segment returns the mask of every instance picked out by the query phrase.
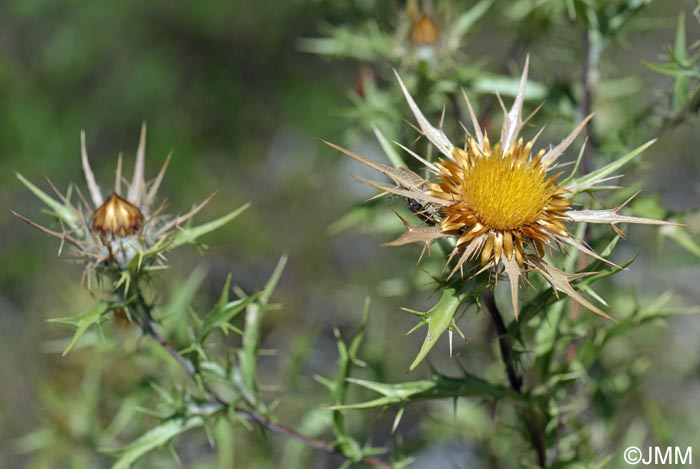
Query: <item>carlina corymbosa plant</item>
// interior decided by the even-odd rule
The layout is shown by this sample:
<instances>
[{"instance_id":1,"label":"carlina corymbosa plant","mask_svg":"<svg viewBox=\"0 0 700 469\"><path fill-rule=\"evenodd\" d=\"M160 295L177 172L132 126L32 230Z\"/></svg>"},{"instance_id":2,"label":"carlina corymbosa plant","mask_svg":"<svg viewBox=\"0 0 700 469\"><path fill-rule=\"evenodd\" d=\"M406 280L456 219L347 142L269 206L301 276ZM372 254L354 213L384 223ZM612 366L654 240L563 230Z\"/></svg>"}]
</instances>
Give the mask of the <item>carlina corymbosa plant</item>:
<instances>
[{"instance_id":1,"label":"carlina corymbosa plant","mask_svg":"<svg viewBox=\"0 0 700 469\"><path fill-rule=\"evenodd\" d=\"M147 185L145 178L145 162L146 128L145 123L142 127L132 180L123 191L122 156L118 160L113 189L107 198L95 180L88 156L85 132L81 132L81 153L82 165L88 191L88 199L76 187L77 201L71 200L71 188L65 196L49 181L50 186L58 199L51 197L18 173L19 180L45 203L59 223L62 230L58 231L40 225L17 213L12 212L23 220L47 234L61 240L61 250L66 243L71 248L69 254L85 262L85 279L89 282L93 274L116 276L126 282L134 275L165 267L166 253L185 243L193 242L200 236L235 217L240 211L235 212L213 224L194 229L184 225L211 201L213 194L184 214L175 216L165 214L165 204L156 205L158 192L172 155L169 154L156 178Z\"/></svg>"},{"instance_id":2,"label":"carlina corymbosa plant","mask_svg":"<svg viewBox=\"0 0 700 469\"><path fill-rule=\"evenodd\" d=\"M170 159L169 155L154 181L148 183L145 178L146 125L143 125L132 180L123 188L121 156L118 161L113 191L105 198L96 181L88 159L85 133L81 134L82 163L89 197L71 187L65 195L49 182L56 197L47 194L18 173L19 180L47 206L59 229L44 226L14 212L17 216L42 232L60 240L60 254L67 245L72 256L85 264L83 280L95 298L94 305L78 315L50 320L74 327L75 332L64 348L63 356L74 349L89 346L80 342L92 326L101 328L112 311L121 326L125 320L139 328L161 350L151 359L162 358L164 351L185 373L187 380L183 383L175 376L164 375L162 379L148 378L159 398L157 406L151 413L161 417L157 426L145 430L136 424L126 432L142 431L142 435L126 445L113 438L102 442L94 435L74 435L81 441L90 440L98 446L94 450L115 456L114 469L127 468L153 450L166 446L177 459L172 439L194 428L203 428L210 436L211 427L225 425L250 427L251 422L264 429L295 439L324 452L379 467L389 467L385 462L373 456L378 449L351 444L338 427L338 439L344 438L343 443L328 442L307 436L277 421L259 393L257 371L261 326L266 312L271 308L270 299L285 266L286 256L282 257L266 285L259 291L247 295L238 287L238 298L230 300L231 280L230 274L218 301L208 313L199 317L190 304L203 279L203 272L198 268L180 285L175 285L170 299L166 301L155 276L168 268L167 256L173 249L185 244L196 244L199 238L231 221L247 208L247 204L219 218L198 226L191 226L190 220L206 206L213 196L209 197L182 215L167 215L164 203L157 204L157 195ZM231 331L241 335L239 347L223 342ZM244 326L240 328L232 323L240 313L245 313ZM130 410L131 400L125 399L124 406L115 418ZM211 444L231 445L231 440L215 441L210 437ZM96 279L99 288L95 288L90 279ZM334 403L343 404L342 399L335 399ZM138 355L148 355L147 348Z\"/></svg>"},{"instance_id":3,"label":"carlina corymbosa plant","mask_svg":"<svg viewBox=\"0 0 700 469\"><path fill-rule=\"evenodd\" d=\"M572 286L572 281L596 273L589 272L568 273L556 267L545 258L547 251L575 249L613 267L619 267L595 252L573 234L577 224L590 223L614 225L620 223L667 225L672 222L619 214L622 207L603 210L576 209L573 197L615 177L609 175L649 146L650 142L605 167L579 178L572 174L564 179L557 162L592 117L587 115L563 141L554 146L538 145L539 132L526 143L520 135L524 126L533 116L524 119L522 113L528 73L529 57L525 63L517 94L509 111L498 97L504 114L499 140L492 144L479 122L465 92L464 96L471 119L472 133L467 132L464 147L455 146L441 129L430 125L397 73L397 80L422 133L442 156L431 162L404 145L398 144L424 166L427 176L422 176L405 167L394 167L375 162L329 142L330 146L389 177L396 185L390 186L358 178L383 192L403 197L422 223L414 225L402 218L407 231L387 246L397 246L415 242L424 244L424 251L435 241L448 242L448 282L458 273L465 279L484 277L497 279L505 274L509 282L513 313L517 320L519 309L519 288L522 278L533 272L541 275L553 288L600 316L611 319L607 313L593 304ZM451 317L438 332L430 329L425 344L411 369L417 365L445 329L458 330ZM492 289L495 282L482 281L483 288Z\"/></svg>"},{"instance_id":4,"label":"carlina corymbosa plant","mask_svg":"<svg viewBox=\"0 0 700 469\"><path fill-rule=\"evenodd\" d=\"M65 350L64 355L72 349L90 325L100 323L105 313L113 310L119 319L125 315L149 333L155 333L150 310L142 290L143 284L152 282L152 273L167 268L167 253L186 243L196 243L199 237L226 224L246 209L247 204L222 217L199 226L191 226L188 222L212 200L214 193L183 215L170 215L165 212L165 202L157 204L157 196L172 155L169 154L154 180L147 183L145 177L146 125L142 124L141 131L132 178L125 188L122 173L122 156L118 158L113 189L107 198L96 182L89 160L85 132L81 132L81 160L88 193L88 198L77 188L70 187L66 194L61 193L49 179L48 183L57 198L50 196L18 173L19 180L47 205L60 230L41 225L13 211L16 216L45 233L60 240L59 255L67 245L68 254L85 265L83 281L91 291L93 278L106 290L108 301L100 301L96 309L81 322L68 318L56 321L78 326L73 339Z\"/></svg>"}]
</instances>

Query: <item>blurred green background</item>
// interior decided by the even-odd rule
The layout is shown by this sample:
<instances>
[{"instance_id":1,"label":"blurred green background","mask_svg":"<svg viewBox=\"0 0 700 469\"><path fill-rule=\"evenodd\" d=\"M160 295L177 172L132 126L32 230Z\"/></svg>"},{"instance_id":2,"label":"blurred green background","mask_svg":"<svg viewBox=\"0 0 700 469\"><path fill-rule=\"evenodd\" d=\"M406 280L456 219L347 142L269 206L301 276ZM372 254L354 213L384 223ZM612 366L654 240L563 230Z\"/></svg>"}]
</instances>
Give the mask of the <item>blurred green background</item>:
<instances>
[{"instance_id":1,"label":"blurred green background","mask_svg":"<svg viewBox=\"0 0 700 469\"><path fill-rule=\"evenodd\" d=\"M356 63L328 60L298 51L298 38L317 36L323 24L350 24L373 16L382 28L393 28L399 4L369 0L350 2L292 1L104 2L9 0L0 3L0 198L5 209L0 216L0 467L21 467L33 460L32 446L21 438L57 416L45 396L57 396L59 409L80 399L88 350L62 358L54 341L66 338L70 331L45 319L76 313L89 302L89 293L79 286L81 267L56 258L58 244L11 216L10 208L44 223L40 202L15 179L15 171L47 190L46 175L62 190L72 182L84 187L79 158L79 131L85 129L92 165L103 188L112 184L118 153L124 152L126 175L130 173L142 120L148 123L147 174L153 177L171 148L174 155L160 195L167 197L169 212L183 212L215 190L218 197L196 220L211 219L248 201L253 205L243 216L205 240L212 248L202 253L187 248L171 258L173 278L185 278L197 264L208 268L201 305L212 304L229 272L246 291L261 287L279 256L286 253L291 257L275 299L284 306L269 317L262 345L278 353L262 361L261 382L280 385L280 412L290 423L299 422L326 397L312 375L332 372L336 355L332 327L348 335L357 327L366 294L374 297L366 355L372 380L400 381L422 338L399 339L415 322L397 306L419 309L432 301L427 292L415 293L394 279L414 270L419 247L384 248L379 245L392 237L357 228L333 235L327 227L372 193L348 176L361 170L319 142L319 137L347 145L374 159L383 158L372 134L345 116L357 74ZM639 406L631 395L623 420L635 425L653 413L671 424L671 442L697 445L700 423L697 393L700 388L700 323L691 317L674 319L665 326L651 325L629 338L628 346L650 361L641 389L654 408ZM652 27L629 36L604 54L602 68L607 79L634 77L634 98L610 106L602 95L592 108L602 109L601 126L631 105L639 109L669 88L670 80L646 69L640 61L656 61L673 37L678 12L687 10L689 43L700 39L692 2L654 2L641 15ZM607 290L644 293L644 299L672 290L679 304L693 306L699 303L700 263L667 241L661 250L654 229L634 227L615 255L618 260L642 253L632 267L609 284ZM662 204L673 211L700 209L700 137L697 118L676 129L647 153L641 174L649 181L645 192L660 191ZM404 444L417 454L457 454L442 467L469 467L458 462L480 436L452 425L452 408L447 403L410 407L399 433ZM463 44L469 56L485 60L485 68L496 68L508 55L514 34L505 15L512 2L498 0ZM532 78L544 81L578 79L578 69L561 67L563 50L580 55L579 35L565 28L555 29L548 40L531 42ZM240 431L236 444L242 468L280 460L285 442L274 445L271 457L265 438ZM470 363L478 363L492 337L482 318L468 318L463 328L474 348L462 343L456 349ZM389 432L394 412L377 416L358 413L353 429L380 444L396 444ZM433 354L433 364L451 372L459 368L448 359L444 343ZM339 460L311 453L317 467L337 467ZM90 444L65 438L65 450ZM698 236L697 215L688 230ZM428 376L427 366L413 377ZM474 2L453 2L466 8Z\"/></svg>"}]
</instances>

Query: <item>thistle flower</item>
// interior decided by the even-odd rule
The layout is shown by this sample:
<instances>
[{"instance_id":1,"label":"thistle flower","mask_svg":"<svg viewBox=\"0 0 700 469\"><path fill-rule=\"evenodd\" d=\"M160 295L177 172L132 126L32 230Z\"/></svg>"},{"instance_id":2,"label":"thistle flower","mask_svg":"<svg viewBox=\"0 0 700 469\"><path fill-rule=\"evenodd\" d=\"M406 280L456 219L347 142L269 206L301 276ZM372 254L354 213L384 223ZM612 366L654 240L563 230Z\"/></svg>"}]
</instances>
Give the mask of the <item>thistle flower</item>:
<instances>
[{"instance_id":1,"label":"thistle flower","mask_svg":"<svg viewBox=\"0 0 700 469\"><path fill-rule=\"evenodd\" d=\"M18 178L52 210L61 227L59 232L38 224L19 214L14 214L34 227L51 236L61 240L60 254L65 242L72 247L71 254L86 263L86 274L94 270L122 275L129 271L136 271L144 267L158 268L164 265L164 252L187 242L193 242L200 236L226 223L243 210L245 206L223 217L196 228L182 226L205 207L213 197L213 194L183 215L171 216L163 213L165 205L155 205L157 194L171 158L169 154L155 179L147 184L145 177L146 127L144 123L141 132L132 179L123 190L121 154L118 161L113 190L106 199L97 184L88 159L85 134L81 131L81 159L89 196L89 200L78 190L78 203L71 202L71 190L65 196L48 181L58 200L46 194L19 174Z\"/></svg>"},{"instance_id":2,"label":"thistle flower","mask_svg":"<svg viewBox=\"0 0 700 469\"><path fill-rule=\"evenodd\" d=\"M433 240L452 239L453 245L447 263L455 262L450 277L458 271L464 275L465 265L477 275L488 270L498 276L504 273L509 279L514 316L518 315L518 289L521 276L531 271L541 274L556 291L564 293L586 308L604 317L610 317L573 288L570 281L593 273L587 272L571 274L559 270L544 259L547 248L573 248L608 264L615 265L595 252L572 234L575 223L600 223L605 224L630 223L663 225L672 223L651 219L620 215L619 208L608 210L578 210L573 208L572 196L610 178L606 176L619 166L615 163L579 181L559 182L560 173L555 172L557 160L572 143L592 116L588 116L560 143L553 147L534 150L537 137L525 143L519 135L524 125L522 110L527 79L528 65L526 61L518 92L509 112L502 103L504 122L498 142L492 145L479 124L468 98L464 95L473 126L473 135L468 134L463 148L456 147L440 128L433 127L423 115L398 75L399 84L424 136L438 149L442 156L435 162L429 161L404 146L399 145L424 165L429 175L428 180L405 168L396 168L371 161L353 152L329 143L333 147L360 162L388 176L396 184L394 188L359 178L382 191L407 198L413 210L425 221L427 226L413 225L401 218L408 231L387 245L396 246L416 242L423 243L428 250ZM644 150L647 145L630 155Z\"/></svg>"}]
</instances>

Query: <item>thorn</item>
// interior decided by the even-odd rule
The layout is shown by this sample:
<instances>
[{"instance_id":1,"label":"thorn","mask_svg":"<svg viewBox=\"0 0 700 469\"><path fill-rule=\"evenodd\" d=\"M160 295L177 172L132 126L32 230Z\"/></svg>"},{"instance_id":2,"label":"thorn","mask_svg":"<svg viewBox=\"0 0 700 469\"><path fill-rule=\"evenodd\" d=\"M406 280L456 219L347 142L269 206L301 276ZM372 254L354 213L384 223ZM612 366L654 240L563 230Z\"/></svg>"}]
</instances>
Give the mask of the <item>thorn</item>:
<instances>
[{"instance_id":1,"label":"thorn","mask_svg":"<svg viewBox=\"0 0 700 469\"><path fill-rule=\"evenodd\" d=\"M449 329L451 330L448 330L449 351L449 355L451 359L453 355L453 330Z\"/></svg>"}]
</instances>

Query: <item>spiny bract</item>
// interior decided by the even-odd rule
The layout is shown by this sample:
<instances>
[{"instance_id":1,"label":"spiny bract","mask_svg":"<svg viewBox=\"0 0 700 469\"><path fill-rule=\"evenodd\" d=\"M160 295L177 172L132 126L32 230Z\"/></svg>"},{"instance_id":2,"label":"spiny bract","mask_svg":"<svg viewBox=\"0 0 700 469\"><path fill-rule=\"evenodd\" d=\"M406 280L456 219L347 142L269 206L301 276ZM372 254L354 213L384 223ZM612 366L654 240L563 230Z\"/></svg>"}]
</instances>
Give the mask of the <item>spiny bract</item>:
<instances>
[{"instance_id":1,"label":"spiny bract","mask_svg":"<svg viewBox=\"0 0 700 469\"><path fill-rule=\"evenodd\" d=\"M455 242L447 263L456 259L451 275L463 270L468 261L475 261L476 274L489 270L507 275L510 282L513 312L518 315L518 288L521 275L528 271L538 272L557 290L599 315L609 318L607 314L592 304L571 286L570 281L592 273L587 272L572 274L561 271L544 260L545 247L571 247L614 266L572 235L568 225L575 223L601 223L613 225L620 222L663 225L672 223L651 219L619 215L617 210L576 210L572 208L572 195L605 180L603 174L584 183L558 184L559 174L549 174L556 166L556 162L592 117L588 116L558 145L532 153L537 136L526 144L519 135L523 127L522 110L529 66L526 60L517 95L510 110L504 108L504 120L499 141L492 146L477 120L470 102L464 93L473 127L473 136L468 135L464 148L455 147L440 128L433 127L423 115L398 75L399 84L423 134L443 154L437 161L431 162L405 147L400 146L423 164L430 175L428 180L405 168L396 168L371 161L353 152L327 142L332 147L388 176L397 186L391 187L362 179L360 180L386 192L402 196L420 207L419 214L428 226L413 225L402 219L408 231L388 245L401 245L413 242L424 243L427 249L437 239L450 238Z\"/></svg>"},{"instance_id":2,"label":"spiny bract","mask_svg":"<svg viewBox=\"0 0 700 469\"><path fill-rule=\"evenodd\" d=\"M174 217L163 214L164 205L153 206L170 159L169 154L157 176L151 183L147 183L144 176L145 162L146 128L144 123L141 133L132 180L127 186L126 193L122 193L122 162L119 156L113 191L106 199L97 184L89 162L86 145L85 133L81 132L81 155L83 170L88 190L89 201L78 191L78 203L71 201L70 190L68 195L64 195L51 185L59 200L54 199L19 175L20 180L52 209L54 215L60 223L62 231L55 231L33 222L25 217L15 213L20 218L49 235L57 238L73 247L72 254L86 263L86 274L93 271L120 273L130 268L138 269L162 261L164 251L178 244L172 240L183 224L197 213L211 200L211 196L184 215Z\"/></svg>"}]
</instances>

